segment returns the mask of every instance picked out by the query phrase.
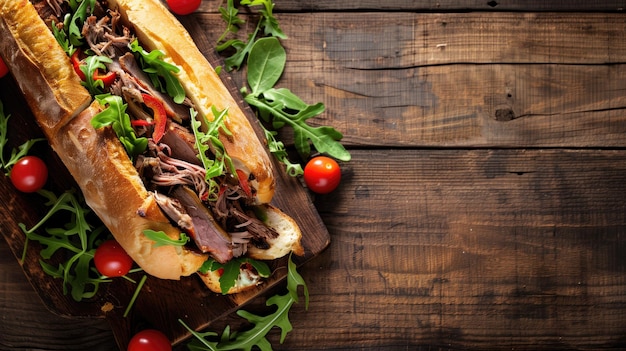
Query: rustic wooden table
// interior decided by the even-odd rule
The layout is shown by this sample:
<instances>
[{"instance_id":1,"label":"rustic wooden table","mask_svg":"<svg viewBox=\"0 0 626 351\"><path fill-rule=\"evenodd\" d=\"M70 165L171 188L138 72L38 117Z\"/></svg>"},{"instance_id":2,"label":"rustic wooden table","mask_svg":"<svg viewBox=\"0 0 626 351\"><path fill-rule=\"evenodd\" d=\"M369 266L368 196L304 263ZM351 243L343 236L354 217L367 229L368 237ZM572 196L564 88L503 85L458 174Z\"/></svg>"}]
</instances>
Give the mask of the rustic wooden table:
<instances>
[{"instance_id":1,"label":"rustic wooden table","mask_svg":"<svg viewBox=\"0 0 626 351\"><path fill-rule=\"evenodd\" d=\"M626 349L626 18L623 1L448 1L361 0L355 2L275 0L279 21L287 34L288 66L280 85L288 87L307 102L325 102L328 111L315 123L331 125L342 131L354 160L343 165L343 183L337 192L315 198L315 204L331 235L331 247L301 268L311 294L309 311L297 304L290 316L294 329L280 346L277 331L272 336L276 350L367 349L393 350L518 349ZM4 242L0 242L0 350L112 350L117 348L110 328L104 320L62 319L45 309ZM205 0L197 13L183 20L203 28L201 35L214 41L222 30L217 0ZM217 331L240 317L231 315L215 326ZM262 307L263 297L251 303Z\"/></svg>"}]
</instances>

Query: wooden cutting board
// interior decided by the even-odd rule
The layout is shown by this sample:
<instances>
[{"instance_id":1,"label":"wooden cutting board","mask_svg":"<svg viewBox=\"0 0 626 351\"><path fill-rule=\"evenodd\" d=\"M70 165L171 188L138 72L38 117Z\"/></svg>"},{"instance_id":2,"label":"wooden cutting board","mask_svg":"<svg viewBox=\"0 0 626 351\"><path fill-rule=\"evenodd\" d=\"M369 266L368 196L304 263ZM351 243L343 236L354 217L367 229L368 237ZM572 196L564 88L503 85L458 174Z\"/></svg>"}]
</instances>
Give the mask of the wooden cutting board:
<instances>
[{"instance_id":1,"label":"wooden cutting board","mask_svg":"<svg viewBox=\"0 0 626 351\"><path fill-rule=\"evenodd\" d=\"M51 278L43 272L39 263L41 246L30 241L23 263L21 259L26 238L17 223L23 223L28 229L39 221L47 209L43 203L44 198L37 194L24 194L15 190L7 177L0 176L0 220L2 224L2 234L22 267L26 276L48 309L56 314L71 318L107 318L120 348L125 350L131 336L137 331L146 327L152 327L163 331L175 345L190 336L186 329L177 321L181 319L192 328L199 330L239 308L253 298L267 292L285 277L287 258L269 263L274 273L269 281L250 292L229 296L209 292L195 275L174 282L149 277L141 290L130 314L124 318L123 314L136 288L134 284L122 279L102 285L97 295L88 301L77 302L63 292L60 280ZM273 203L295 219L303 233L304 257L294 257L295 262L300 265L317 255L329 245L330 237L309 196L298 180L287 176L282 166L275 162L277 189ZM0 100L4 103L4 114L10 114L7 150L21 144L26 140L42 136L15 82L8 76L0 79ZM29 152L45 159L49 168L50 175L46 189L59 193L77 186L58 158L46 143L40 142ZM214 66L220 65L220 58L214 54L213 47L203 36L202 29L189 18L184 24L189 30L200 49ZM257 125L258 121L250 109L243 104L243 99L227 74L221 72L223 80L256 128L257 136L262 135ZM142 273L136 273L133 278L140 279Z\"/></svg>"}]
</instances>

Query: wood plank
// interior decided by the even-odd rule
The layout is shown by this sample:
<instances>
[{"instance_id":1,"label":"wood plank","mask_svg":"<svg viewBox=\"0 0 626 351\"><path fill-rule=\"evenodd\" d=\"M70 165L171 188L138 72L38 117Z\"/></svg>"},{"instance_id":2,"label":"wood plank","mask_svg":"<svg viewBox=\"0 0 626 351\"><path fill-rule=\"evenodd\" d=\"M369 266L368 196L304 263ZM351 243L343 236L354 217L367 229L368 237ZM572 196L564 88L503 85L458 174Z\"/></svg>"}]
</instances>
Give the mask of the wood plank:
<instances>
[{"instance_id":1,"label":"wood plank","mask_svg":"<svg viewBox=\"0 0 626 351\"><path fill-rule=\"evenodd\" d=\"M577 0L569 1L560 0L556 1L528 0L505 1L499 0L467 0L463 1L445 0L412 1L400 0L389 0L382 2L376 0L344 1L319 0L315 1L292 0L280 0L275 2L275 12L306 12L329 11L355 11L374 10L382 12L387 11L496 11L576 11L582 12L597 11L623 12L626 6L623 1L618 0L596 1ZM209 0L202 3L201 11L215 11L224 2L220 0Z\"/></svg>"},{"instance_id":2,"label":"wood plank","mask_svg":"<svg viewBox=\"0 0 626 351\"><path fill-rule=\"evenodd\" d=\"M324 102L328 110L314 124L332 125L345 133L345 144L428 147L625 147L623 134L626 130L625 98L626 82L626 41L621 39L626 27L622 14L535 14L513 13L496 14L474 13L436 14L324 13L320 14L283 14L280 19L284 30L292 36L285 42L289 60L286 71L278 85L289 88L309 103ZM199 15L200 27L213 28L205 33L210 43L216 40L221 28L209 25L219 20L215 15ZM235 81L242 87L241 73L235 73Z\"/></svg>"},{"instance_id":3,"label":"wood plank","mask_svg":"<svg viewBox=\"0 0 626 351\"><path fill-rule=\"evenodd\" d=\"M44 304L29 282L5 241L0 239L0 314L2 318L0 322L0 350L31 350L36 349L59 350L105 350L109 351L115 349L116 345L108 323L101 319L68 319L54 314L46 309ZM34 326L36 326L37 334L30 334L35 331Z\"/></svg>"},{"instance_id":4,"label":"wood plank","mask_svg":"<svg viewBox=\"0 0 626 351\"><path fill-rule=\"evenodd\" d=\"M562 349L624 347L626 308L626 262L624 258L626 226L625 195L626 151L528 150L401 150L354 151L354 160L343 169L346 173L340 193L318 198L316 203L331 233L333 243L328 251L304 268L312 296L311 309L305 313L293 313L293 322L301 332L294 345L288 340L284 348L314 349L320 339L333 340L335 348L424 349L431 347L473 349Z\"/></svg>"},{"instance_id":5,"label":"wood plank","mask_svg":"<svg viewBox=\"0 0 626 351\"><path fill-rule=\"evenodd\" d=\"M354 160L344 166L343 183L338 193L316 197L316 204L331 233L331 247L299 270L310 288L311 303L308 312L301 303L295 306L290 316L294 329L282 346L278 344L279 330L272 331L271 338L276 350L313 349L332 340L334 349L375 349L396 350L436 348L496 350L506 348L544 350L552 349L623 348L626 329L626 264L623 253L626 248L626 207L624 203L626 175L626 150L354 150ZM15 294L26 294L22 305L13 307L0 303L0 313L16 313L17 309L25 311L16 318L4 318L0 326L10 332L1 343L20 343L19 326L58 320L42 314L43 307L32 292L29 299L25 281L7 259L1 259L0 266L3 273L0 278L19 289L5 289L0 298L16 300ZM34 348L57 344L68 335L59 336L59 328L84 325L98 331L98 322L58 321L59 325L42 327L36 339L30 341ZM64 349L72 349L82 341L89 345L99 337L82 333ZM210 327L219 332L226 323L241 324L241 319L233 314ZM251 308L263 310L263 300L256 300ZM103 346L94 345L92 350L109 350Z\"/></svg>"}]
</instances>

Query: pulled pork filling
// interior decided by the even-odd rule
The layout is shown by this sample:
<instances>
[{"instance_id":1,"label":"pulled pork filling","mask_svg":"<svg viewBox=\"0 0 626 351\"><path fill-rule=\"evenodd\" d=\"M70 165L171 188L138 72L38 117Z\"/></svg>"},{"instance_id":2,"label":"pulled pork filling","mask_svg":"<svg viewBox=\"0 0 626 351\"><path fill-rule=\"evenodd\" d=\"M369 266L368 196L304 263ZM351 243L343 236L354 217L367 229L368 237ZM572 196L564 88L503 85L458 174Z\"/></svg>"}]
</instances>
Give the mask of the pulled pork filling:
<instances>
[{"instance_id":1,"label":"pulled pork filling","mask_svg":"<svg viewBox=\"0 0 626 351\"><path fill-rule=\"evenodd\" d=\"M182 104L176 104L170 96L154 88L149 77L141 68L129 47L135 38L131 31L121 23L119 12L112 10L106 10L99 3L92 16L85 21L82 32L90 52L113 59L107 66L108 71L116 74L116 81L107 89L110 93L122 97L128 106L127 111L132 120L149 122L153 119L150 108L145 105L143 96L148 95L162 104L168 117L165 132L158 142L152 139L153 128L150 123L136 124L135 131L138 136L146 136L149 140L147 150L135 159L135 166L145 185L161 208L174 224L192 237L195 245L200 251L209 253L213 258L222 263L245 254L249 245L268 248L267 240L278 236L277 232L257 218L252 201L254 190L242 188L242 181L248 186L251 179L240 180L239 175L226 174L215 179L221 188L215 200L209 201L209 188L205 179L206 171L198 158L194 135L189 126L193 105L187 97ZM39 0L33 2L44 20L59 25L67 5L63 0Z\"/></svg>"}]
</instances>

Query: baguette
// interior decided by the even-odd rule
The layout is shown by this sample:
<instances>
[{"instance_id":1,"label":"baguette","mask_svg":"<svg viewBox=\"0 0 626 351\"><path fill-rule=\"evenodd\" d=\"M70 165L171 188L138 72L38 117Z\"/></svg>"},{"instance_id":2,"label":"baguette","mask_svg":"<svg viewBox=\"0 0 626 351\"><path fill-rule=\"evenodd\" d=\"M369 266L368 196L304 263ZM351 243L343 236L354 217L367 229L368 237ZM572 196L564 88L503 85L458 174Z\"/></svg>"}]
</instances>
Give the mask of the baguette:
<instances>
[{"instance_id":1,"label":"baguette","mask_svg":"<svg viewBox=\"0 0 626 351\"><path fill-rule=\"evenodd\" d=\"M0 34L4 38L0 44L0 53L20 87L36 119L51 145L77 182L87 202L134 261L148 273L161 279L175 279L195 273L209 257L223 263L240 255L266 260L276 259L292 252L302 256L301 231L292 218L270 204L275 191L274 175L268 152L245 115L185 29L158 0L102 0L96 5L107 7L104 16L110 16L109 22L121 22L146 51L160 50L165 61L181 69L176 75L186 94L185 103L199 114L204 132L215 117L213 110L227 111L219 139L237 172L227 168L227 172L217 177L222 191L212 201L205 198L197 187L187 183L165 184L160 179L161 165L156 168L155 163L184 161L197 169L194 158L182 156L192 150L200 154L197 144L183 142L187 147L176 147L172 141L188 140L192 133L184 123L185 116L171 115L161 142L149 127L139 130L148 140L147 151L139 155L130 155L112 128L94 127L93 120L107 109L107 105L92 99L62 47L58 45L46 18L42 18L36 7L46 6L43 0L0 0ZM183 231L193 237L195 243L182 247L156 245L143 233L147 230L162 232L172 239L178 239ZM125 95L127 86L107 86L110 93L122 95L132 119L150 113L141 103L149 103ZM109 55L112 62L106 69L116 73L118 84L127 71L138 83L145 83L126 68L124 56ZM201 274L201 280L213 291L220 292L216 274ZM258 284L260 280L245 279L230 294ZM162 99L154 86L141 91L145 94ZM108 29L117 30L112 23ZM131 51L124 47L122 54ZM215 153L215 144L209 148Z\"/></svg>"}]
</instances>

